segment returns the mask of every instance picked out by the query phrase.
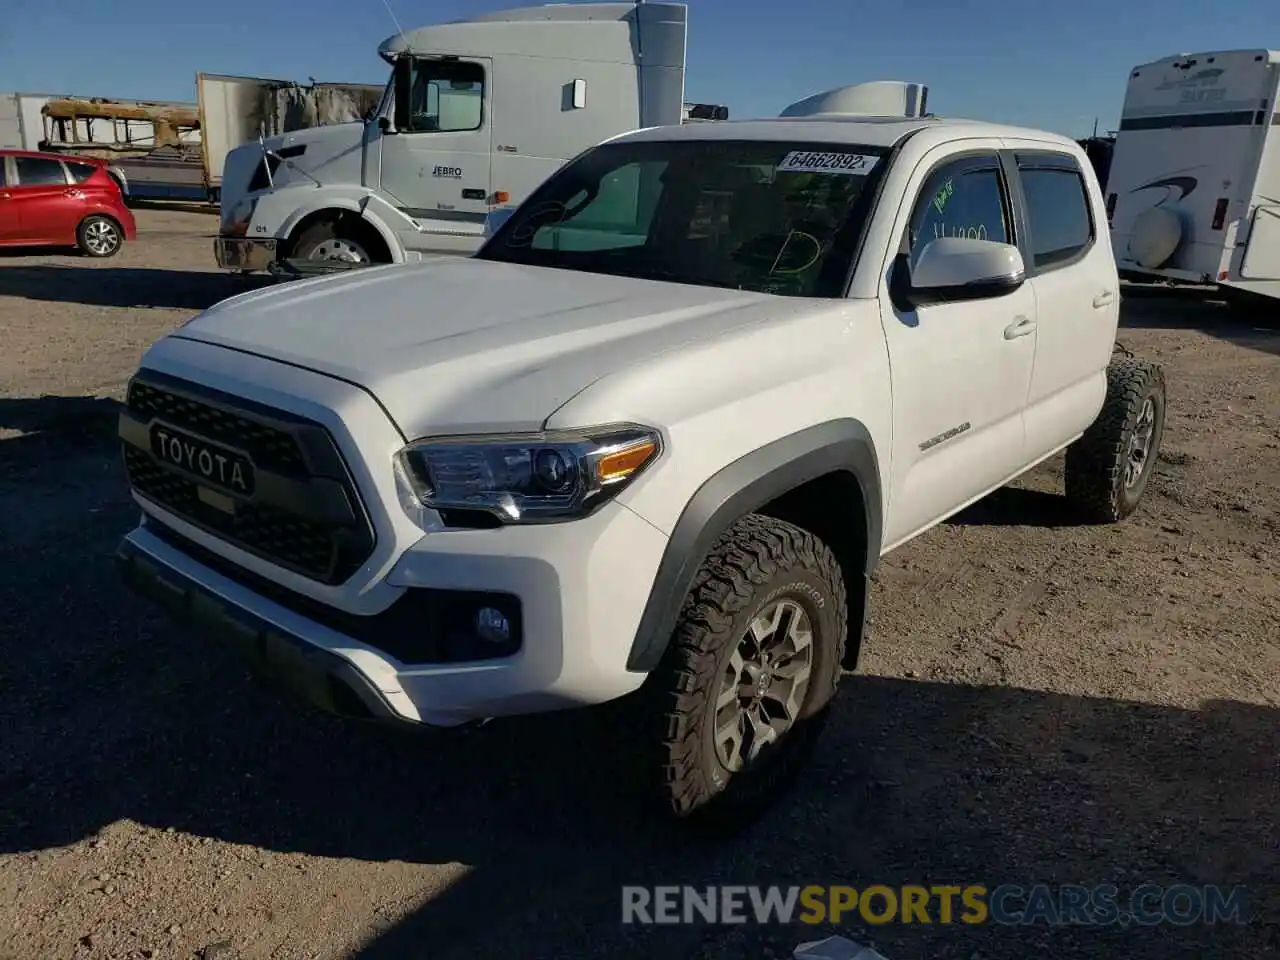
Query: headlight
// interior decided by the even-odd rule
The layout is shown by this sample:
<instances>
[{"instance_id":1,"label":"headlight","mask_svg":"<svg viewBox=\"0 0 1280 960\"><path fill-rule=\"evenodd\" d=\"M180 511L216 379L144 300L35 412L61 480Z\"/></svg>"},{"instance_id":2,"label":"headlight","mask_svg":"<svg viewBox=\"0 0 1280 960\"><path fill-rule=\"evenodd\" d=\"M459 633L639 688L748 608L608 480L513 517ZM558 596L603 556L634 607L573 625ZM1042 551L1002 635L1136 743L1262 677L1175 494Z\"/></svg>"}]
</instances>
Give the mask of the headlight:
<instances>
[{"instance_id":1,"label":"headlight","mask_svg":"<svg viewBox=\"0 0 1280 960\"><path fill-rule=\"evenodd\" d=\"M428 439L412 443L398 454L399 467L417 507L438 511L479 511L503 523L555 522L585 516L619 492L661 453L661 438L656 430L628 424L581 430L548 432L539 434Z\"/></svg>"}]
</instances>

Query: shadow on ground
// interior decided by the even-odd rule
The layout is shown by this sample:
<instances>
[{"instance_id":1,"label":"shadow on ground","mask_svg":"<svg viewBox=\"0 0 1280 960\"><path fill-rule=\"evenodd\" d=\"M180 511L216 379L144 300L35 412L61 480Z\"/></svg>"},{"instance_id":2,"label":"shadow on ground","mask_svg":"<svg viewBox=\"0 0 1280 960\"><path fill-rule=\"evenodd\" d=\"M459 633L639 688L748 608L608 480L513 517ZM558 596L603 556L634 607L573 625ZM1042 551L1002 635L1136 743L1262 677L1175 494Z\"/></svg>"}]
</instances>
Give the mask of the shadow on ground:
<instances>
[{"instance_id":1,"label":"shadow on ground","mask_svg":"<svg viewBox=\"0 0 1280 960\"><path fill-rule=\"evenodd\" d=\"M1006 486L998 489L945 521L948 525L971 526L1029 526L1049 529L1085 525L1072 503L1063 494L1021 487Z\"/></svg>"},{"instance_id":2,"label":"shadow on ground","mask_svg":"<svg viewBox=\"0 0 1280 960\"><path fill-rule=\"evenodd\" d=\"M114 455L117 422L120 404L112 398L75 396L43 396L30 398L0 397L0 479L31 469L43 469L55 474L68 465L61 461L69 452L81 457L89 454Z\"/></svg>"},{"instance_id":3,"label":"shadow on ground","mask_svg":"<svg viewBox=\"0 0 1280 960\"><path fill-rule=\"evenodd\" d=\"M470 873L362 948L360 959L517 957L758 958L835 929L625 927L619 922L621 884L997 883L1173 883L1249 885L1261 910L1274 910L1280 723L1276 710L1223 701L1192 711L1015 689L850 677L819 756L794 794L762 824L730 844L696 842L651 813L643 801L630 704L495 724L463 737L417 738L360 728L281 702L218 646L177 633L120 590L109 558L116 541L137 517L115 465L95 480L70 487L45 521L15 525L0 542L0 731L0 853L35 851L77 842L122 819L273 850L374 861L469 865ZM894 958L997 958L1122 956L1141 960L1259 956L1275 946L1275 927L1108 929L897 926L843 929ZM6 423L47 424L46 400L0 407ZM59 471L94 461L67 456Z\"/></svg>"},{"instance_id":4,"label":"shadow on ground","mask_svg":"<svg viewBox=\"0 0 1280 960\"><path fill-rule=\"evenodd\" d=\"M243 276L226 273L112 266L82 267L41 263L0 268L0 296L15 296L33 300L129 308L146 307L201 310L235 294L273 284L274 278L257 275Z\"/></svg>"},{"instance_id":5,"label":"shadow on ground","mask_svg":"<svg viewBox=\"0 0 1280 960\"><path fill-rule=\"evenodd\" d=\"M1212 288L1193 288L1128 284L1123 287L1119 339L1123 340L1123 328L1197 330L1231 343L1280 356L1280 304L1273 305L1265 301L1247 306L1228 306Z\"/></svg>"}]
</instances>

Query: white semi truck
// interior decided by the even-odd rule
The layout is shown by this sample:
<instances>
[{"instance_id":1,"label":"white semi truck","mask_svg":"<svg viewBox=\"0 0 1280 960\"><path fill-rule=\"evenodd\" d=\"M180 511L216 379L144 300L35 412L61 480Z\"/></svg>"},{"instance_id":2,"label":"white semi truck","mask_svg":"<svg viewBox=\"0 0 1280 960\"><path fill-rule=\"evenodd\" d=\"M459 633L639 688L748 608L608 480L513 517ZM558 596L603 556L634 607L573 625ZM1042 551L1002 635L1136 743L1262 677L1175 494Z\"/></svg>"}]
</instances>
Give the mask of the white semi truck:
<instances>
[{"instance_id":1,"label":"white semi truck","mask_svg":"<svg viewBox=\"0 0 1280 960\"><path fill-rule=\"evenodd\" d=\"M1260 297L1280 298L1280 51L1236 50L1172 56L1132 69L1106 187L1113 245L1121 275L1136 279L1218 285L1229 301L1247 303Z\"/></svg>"},{"instance_id":2,"label":"white semi truck","mask_svg":"<svg viewBox=\"0 0 1280 960\"><path fill-rule=\"evenodd\" d=\"M536 6L505 10L395 34L378 51L393 69L376 111L363 121L298 131L245 144L227 154L221 173L222 219L214 250L219 265L230 270L305 273L369 264L418 260L425 254L468 254L479 248L490 212L516 206L562 164L590 146L626 131L696 119L725 119L724 107L684 103L687 6L681 3L608 2Z\"/></svg>"}]
</instances>

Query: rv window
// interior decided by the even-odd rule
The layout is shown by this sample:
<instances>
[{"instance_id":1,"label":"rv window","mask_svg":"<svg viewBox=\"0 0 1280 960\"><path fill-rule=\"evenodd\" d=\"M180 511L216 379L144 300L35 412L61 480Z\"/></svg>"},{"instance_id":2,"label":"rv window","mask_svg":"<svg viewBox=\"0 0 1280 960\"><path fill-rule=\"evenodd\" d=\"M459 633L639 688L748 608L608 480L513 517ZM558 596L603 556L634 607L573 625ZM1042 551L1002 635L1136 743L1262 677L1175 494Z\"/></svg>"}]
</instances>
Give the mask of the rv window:
<instances>
[{"instance_id":1,"label":"rv window","mask_svg":"<svg viewBox=\"0 0 1280 960\"><path fill-rule=\"evenodd\" d=\"M414 58L411 65L409 126L404 132L459 132L477 130L482 126L484 90L484 69L480 64L463 61Z\"/></svg>"},{"instance_id":2,"label":"rv window","mask_svg":"<svg viewBox=\"0 0 1280 960\"><path fill-rule=\"evenodd\" d=\"M1094 237L1092 218L1083 180L1079 172L1065 169L1042 168L1021 170L1020 176L1026 200L1029 239L1036 267L1048 267L1070 260L1091 244Z\"/></svg>"},{"instance_id":3,"label":"rv window","mask_svg":"<svg viewBox=\"0 0 1280 960\"><path fill-rule=\"evenodd\" d=\"M18 184L29 186L37 185L66 184L67 180L61 162L56 160L30 157L17 157L15 160L17 171Z\"/></svg>"}]
</instances>

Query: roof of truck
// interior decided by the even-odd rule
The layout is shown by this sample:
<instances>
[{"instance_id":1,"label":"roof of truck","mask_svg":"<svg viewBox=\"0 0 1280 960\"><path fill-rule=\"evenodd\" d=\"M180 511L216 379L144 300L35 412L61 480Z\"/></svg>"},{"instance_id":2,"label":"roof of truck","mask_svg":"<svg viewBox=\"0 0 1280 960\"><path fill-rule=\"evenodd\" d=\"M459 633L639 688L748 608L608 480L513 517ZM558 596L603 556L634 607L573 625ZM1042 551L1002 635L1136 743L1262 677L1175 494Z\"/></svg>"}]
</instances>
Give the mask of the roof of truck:
<instances>
[{"instance_id":1,"label":"roof of truck","mask_svg":"<svg viewBox=\"0 0 1280 960\"><path fill-rule=\"evenodd\" d=\"M499 42L489 38L491 31L485 30L483 44L473 50L469 47L455 49L449 38L456 42L460 36L473 36L467 31L481 24L547 23L551 24L624 21L638 17L636 2L615 2L553 3L495 10L445 22L426 25L390 36L379 46L379 55L386 59L409 50L419 53L449 52L464 55L488 55L501 51L489 49L487 45ZM683 24L687 22L687 3L652 2L644 4L648 18ZM527 44L527 39L515 42Z\"/></svg>"},{"instance_id":2,"label":"roof of truck","mask_svg":"<svg viewBox=\"0 0 1280 960\"><path fill-rule=\"evenodd\" d=\"M1078 148L1076 141L1068 137L1044 131L958 118L928 117L918 118L830 115L799 118L777 118L734 120L648 128L620 135L612 141L675 140L791 140L810 143L855 144L868 146L891 147L910 134L926 129L954 131L963 137L1028 138Z\"/></svg>"}]
</instances>

